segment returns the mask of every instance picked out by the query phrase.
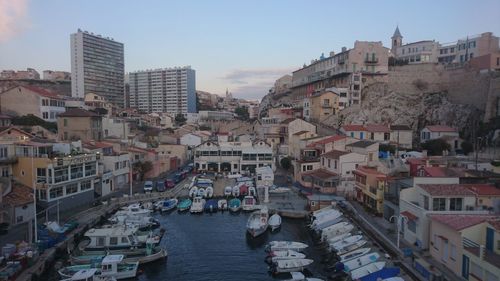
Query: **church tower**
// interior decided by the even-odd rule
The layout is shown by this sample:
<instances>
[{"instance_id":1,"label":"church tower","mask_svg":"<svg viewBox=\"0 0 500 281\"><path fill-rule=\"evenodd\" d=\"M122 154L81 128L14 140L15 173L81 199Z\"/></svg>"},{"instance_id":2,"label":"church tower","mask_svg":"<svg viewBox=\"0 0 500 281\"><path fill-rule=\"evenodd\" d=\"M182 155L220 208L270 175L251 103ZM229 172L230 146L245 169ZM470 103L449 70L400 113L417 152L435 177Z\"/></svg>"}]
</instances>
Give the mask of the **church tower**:
<instances>
[{"instance_id":1,"label":"church tower","mask_svg":"<svg viewBox=\"0 0 500 281\"><path fill-rule=\"evenodd\" d=\"M401 34L399 30L399 27L397 26L395 31L392 37L391 36L392 42L391 52L392 52L395 57L396 55L396 51L397 47L403 46L402 45L402 40L403 36Z\"/></svg>"}]
</instances>

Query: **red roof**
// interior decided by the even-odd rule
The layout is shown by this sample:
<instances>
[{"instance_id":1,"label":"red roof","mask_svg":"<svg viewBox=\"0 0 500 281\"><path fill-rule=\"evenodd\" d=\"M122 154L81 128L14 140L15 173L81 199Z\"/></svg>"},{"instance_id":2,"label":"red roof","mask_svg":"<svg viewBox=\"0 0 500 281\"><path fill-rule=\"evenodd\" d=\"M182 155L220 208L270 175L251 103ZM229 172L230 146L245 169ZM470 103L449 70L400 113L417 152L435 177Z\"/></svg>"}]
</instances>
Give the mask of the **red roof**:
<instances>
[{"instance_id":1,"label":"red roof","mask_svg":"<svg viewBox=\"0 0 500 281\"><path fill-rule=\"evenodd\" d=\"M321 169L318 169L302 173L304 175L312 176L313 177L323 179L331 178L332 177L337 176L337 174L332 172L325 169L319 168Z\"/></svg>"},{"instance_id":2,"label":"red roof","mask_svg":"<svg viewBox=\"0 0 500 281\"><path fill-rule=\"evenodd\" d=\"M426 128L430 131L435 132L457 132L457 129L453 128L449 126L441 125L431 125L424 128Z\"/></svg>"},{"instance_id":3,"label":"red roof","mask_svg":"<svg viewBox=\"0 0 500 281\"><path fill-rule=\"evenodd\" d=\"M468 189L466 185L462 184L420 184L419 186L428 193L433 196L448 196L455 195L472 196L476 195L473 192Z\"/></svg>"},{"instance_id":4,"label":"red roof","mask_svg":"<svg viewBox=\"0 0 500 281\"><path fill-rule=\"evenodd\" d=\"M418 217L410 212L408 211L404 211L399 214L402 215L406 217L411 220L416 220Z\"/></svg>"},{"instance_id":5,"label":"red roof","mask_svg":"<svg viewBox=\"0 0 500 281\"><path fill-rule=\"evenodd\" d=\"M322 145L333 142L341 140L346 138L346 136L336 135L335 136L331 136L323 139L319 141L314 142L307 145L307 147L314 147L317 145Z\"/></svg>"},{"instance_id":6,"label":"red roof","mask_svg":"<svg viewBox=\"0 0 500 281\"><path fill-rule=\"evenodd\" d=\"M452 215L430 215L431 219L438 222L443 224L457 231L459 231L478 224L486 221L495 218L494 216L486 215L460 215L454 214Z\"/></svg>"},{"instance_id":7,"label":"red roof","mask_svg":"<svg viewBox=\"0 0 500 281\"><path fill-rule=\"evenodd\" d=\"M31 188L18 183L13 183L11 192L6 195L3 199L3 203L8 205L15 206L25 205L28 204L33 203L33 189Z\"/></svg>"},{"instance_id":8,"label":"red roof","mask_svg":"<svg viewBox=\"0 0 500 281\"><path fill-rule=\"evenodd\" d=\"M426 159L422 158L408 158L407 161L409 164L420 165L424 165L426 163Z\"/></svg>"},{"instance_id":9,"label":"red roof","mask_svg":"<svg viewBox=\"0 0 500 281\"><path fill-rule=\"evenodd\" d=\"M379 132L390 133L390 131L389 127L385 125L373 124L368 124L364 126L367 131L370 132Z\"/></svg>"},{"instance_id":10,"label":"red roof","mask_svg":"<svg viewBox=\"0 0 500 281\"><path fill-rule=\"evenodd\" d=\"M22 87L38 94L38 95L50 98L58 99L62 99L62 97L60 95L50 92L45 89L37 87L31 86L20 86Z\"/></svg>"},{"instance_id":11,"label":"red roof","mask_svg":"<svg viewBox=\"0 0 500 281\"><path fill-rule=\"evenodd\" d=\"M345 131L366 131L366 129L363 125L349 124L351 125L346 125L342 126L342 129Z\"/></svg>"},{"instance_id":12,"label":"red roof","mask_svg":"<svg viewBox=\"0 0 500 281\"><path fill-rule=\"evenodd\" d=\"M91 141L93 142L85 142L82 144L86 147L99 148L104 148L113 147L113 144L104 142L95 142Z\"/></svg>"},{"instance_id":13,"label":"red roof","mask_svg":"<svg viewBox=\"0 0 500 281\"><path fill-rule=\"evenodd\" d=\"M488 220L488 223L493 226L496 230L500 230L500 221L497 216L495 219L492 219Z\"/></svg>"},{"instance_id":14,"label":"red roof","mask_svg":"<svg viewBox=\"0 0 500 281\"><path fill-rule=\"evenodd\" d=\"M464 169L456 168L440 167L436 167L424 166L426 167L422 167L422 168L426 173L428 177L462 177L466 174Z\"/></svg>"},{"instance_id":15,"label":"red roof","mask_svg":"<svg viewBox=\"0 0 500 281\"><path fill-rule=\"evenodd\" d=\"M353 172L360 174L370 174L375 175L381 177L386 177L386 175L380 172L375 168L371 168L366 166L358 166Z\"/></svg>"},{"instance_id":16,"label":"red roof","mask_svg":"<svg viewBox=\"0 0 500 281\"><path fill-rule=\"evenodd\" d=\"M467 184L466 187L477 195L482 196L500 196L500 189L495 187L494 185L488 184Z\"/></svg>"},{"instance_id":17,"label":"red roof","mask_svg":"<svg viewBox=\"0 0 500 281\"><path fill-rule=\"evenodd\" d=\"M327 152L320 156L332 159L338 159L343 155L349 154L351 152L347 152L338 150L334 150Z\"/></svg>"}]
</instances>

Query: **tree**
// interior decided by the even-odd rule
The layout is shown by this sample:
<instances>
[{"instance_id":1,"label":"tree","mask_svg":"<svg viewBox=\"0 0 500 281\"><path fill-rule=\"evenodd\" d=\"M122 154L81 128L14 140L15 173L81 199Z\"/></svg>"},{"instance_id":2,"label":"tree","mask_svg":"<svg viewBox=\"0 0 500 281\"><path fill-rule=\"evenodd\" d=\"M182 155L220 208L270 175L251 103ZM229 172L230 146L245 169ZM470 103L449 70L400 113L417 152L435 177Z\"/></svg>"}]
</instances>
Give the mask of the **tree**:
<instances>
[{"instance_id":1,"label":"tree","mask_svg":"<svg viewBox=\"0 0 500 281\"><path fill-rule=\"evenodd\" d=\"M389 151L391 154L395 154L395 150L396 152L395 146L387 144L380 144L379 147L379 151L383 151L385 152Z\"/></svg>"},{"instance_id":2,"label":"tree","mask_svg":"<svg viewBox=\"0 0 500 281\"><path fill-rule=\"evenodd\" d=\"M184 125L187 120L184 116L184 115L180 113L175 116L175 121L178 126L180 126Z\"/></svg>"},{"instance_id":3,"label":"tree","mask_svg":"<svg viewBox=\"0 0 500 281\"><path fill-rule=\"evenodd\" d=\"M249 115L248 108L244 106L240 107L237 107L235 110L236 115L237 114L239 119L243 120L247 120L249 119Z\"/></svg>"},{"instance_id":4,"label":"tree","mask_svg":"<svg viewBox=\"0 0 500 281\"><path fill-rule=\"evenodd\" d=\"M461 147L462 149L464 154L467 155L471 152L475 151L474 150L473 145L471 142L465 141L461 143Z\"/></svg>"},{"instance_id":5,"label":"tree","mask_svg":"<svg viewBox=\"0 0 500 281\"><path fill-rule=\"evenodd\" d=\"M199 130L206 131L210 131L211 129L211 127L207 125L200 125L199 128Z\"/></svg>"},{"instance_id":6,"label":"tree","mask_svg":"<svg viewBox=\"0 0 500 281\"><path fill-rule=\"evenodd\" d=\"M422 144L422 149L424 149L428 151L428 155L430 155L439 156L443 154L443 151L450 151L451 149L451 145L444 140L439 138L437 139L429 140Z\"/></svg>"},{"instance_id":7,"label":"tree","mask_svg":"<svg viewBox=\"0 0 500 281\"><path fill-rule=\"evenodd\" d=\"M288 170L290 169L291 165L291 161L289 157L285 157L280 160L280 164L283 169Z\"/></svg>"},{"instance_id":8,"label":"tree","mask_svg":"<svg viewBox=\"0 0 500 281\"><path fill-rule=\"evenodd\" d=\"M57 124L54 122L48 122L32 114L30 114L23 116L15 117L11 120L13 125L26 126L40 126L48 130L53 132L57 132Z\"/></svg>"},{"instance_id":9,"label":"tree","mask_svg":"<svg viewBox=\"0 0 500 281\"><path fill-rule=\"evenodd\" d=\"M139 173L141 182L143 179L145 174L150 171L152 170L153 166L152 162L148 161L143 162L141 161L133 164L133 171L137 173Z\"/></svg>"}]
</instances>

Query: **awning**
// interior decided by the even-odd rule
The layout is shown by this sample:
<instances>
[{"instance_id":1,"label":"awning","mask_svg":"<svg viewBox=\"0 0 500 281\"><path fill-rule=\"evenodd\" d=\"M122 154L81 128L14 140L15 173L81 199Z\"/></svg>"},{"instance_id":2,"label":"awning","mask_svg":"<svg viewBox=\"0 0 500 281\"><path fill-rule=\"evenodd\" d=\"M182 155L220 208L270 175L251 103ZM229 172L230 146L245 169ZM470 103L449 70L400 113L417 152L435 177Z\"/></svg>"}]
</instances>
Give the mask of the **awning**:
<instances>
[{"instance_id":1,"label":"awning","mask_svg":"<svg viewBox=\"0 0 500 281\"><path fill-rule=\"evenodd\" d=\"M449 239L441 235L438 235L439 238L445 241L449 241L447 240Z\"/></svg>"},{"instance_id":2,"label":"awning","mask_svg":"<svg viewBox=\"0 0 500 281\"><path fill-rule=\"evenodd\" d=\"M410 220L416 220L418 217L410 212L408 211L404 211L399 214L402 215L406 217Z\"/></svg>"}]
</instances>

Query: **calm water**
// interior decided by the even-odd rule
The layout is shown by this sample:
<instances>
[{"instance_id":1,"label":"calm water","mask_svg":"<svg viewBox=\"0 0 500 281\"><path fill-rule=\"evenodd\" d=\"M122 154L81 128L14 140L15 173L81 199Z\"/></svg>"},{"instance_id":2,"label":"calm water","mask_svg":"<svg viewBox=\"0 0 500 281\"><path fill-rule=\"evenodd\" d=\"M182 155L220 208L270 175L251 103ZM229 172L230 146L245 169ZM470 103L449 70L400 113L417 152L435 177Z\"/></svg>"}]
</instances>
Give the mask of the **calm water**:
<instances>
[{"instance_id":1,"label":"calm water","mask_svg":"<svg viewBox=\"0 0 500 281\"><path fill-rule=\"evenodd\" d=\"M192 215L188 213L179 213L175 211L168 214L156 214L155 217L159 219L167 232L161 243L168 251L168 260L146 265L141 268L143 272L139 275L138 280L239 280L275 280L267 272L268 266L264 261L265 256L264 247L267 242L274 240L287 240L302 241L312 245L311 239L303 220L283 220L281 231L273 233L268 232L256 238L247 237L245 227L249 213L232 214L228 212L212 214ZM310 247L307 256L314 256L314 247Z\"/></svg>"}]
</instances>

